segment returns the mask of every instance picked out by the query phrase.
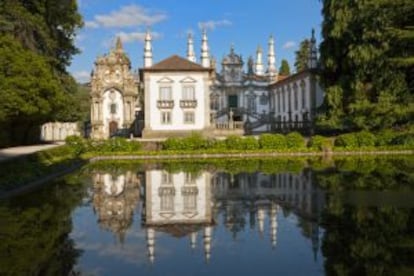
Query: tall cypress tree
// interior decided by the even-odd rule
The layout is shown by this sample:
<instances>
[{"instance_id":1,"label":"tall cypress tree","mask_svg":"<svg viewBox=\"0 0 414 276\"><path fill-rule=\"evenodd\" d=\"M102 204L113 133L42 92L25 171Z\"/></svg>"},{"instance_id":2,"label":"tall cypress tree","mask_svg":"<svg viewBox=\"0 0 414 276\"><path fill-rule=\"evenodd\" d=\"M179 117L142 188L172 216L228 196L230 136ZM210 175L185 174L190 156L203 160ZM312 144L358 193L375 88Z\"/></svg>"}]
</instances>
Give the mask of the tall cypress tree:
<instances>
[{"instance_id":1,"label":"tall cypress tree","mask_svg":"<svg viewBox=\"0 0 414 276\"><path fill-rule=\"evenodd\" d=\"M279 71L279 74L287 76L290 75L291 71L290 73L290 67L288 61L286 59L282 59L281 64Z\"/></svg>"},{"instance_id":2,"label":"tall cypress tree","mask_svg":"<svg viewBox=\"0 0 414 276\"><path fill-rule=\"evenodd\" d=\"M298 72L303 71L307 69L308 67L308 63L310 48L310 43L309 39L303 39L305 40L301 41L299 48L299 50L295 52L295 61L294 65L297 73Z\"/></svg>"},{"instance_id":3,"label":"tall cypress tree","mask_svg":"<svg viewBox=\"0 0 414 276\"><path fill-rule=\"evenodd\" d=\"M345 130L366 129L380 129L411 121L414 109L412 83L413 73L414 3L409 0L375 0L359 1L323 0L323 19L322 30L323 40L321 44L322 81L326 94L324 106L324 114L320 116L318 122L319 126Z\"/></svg>"}]
</instances>

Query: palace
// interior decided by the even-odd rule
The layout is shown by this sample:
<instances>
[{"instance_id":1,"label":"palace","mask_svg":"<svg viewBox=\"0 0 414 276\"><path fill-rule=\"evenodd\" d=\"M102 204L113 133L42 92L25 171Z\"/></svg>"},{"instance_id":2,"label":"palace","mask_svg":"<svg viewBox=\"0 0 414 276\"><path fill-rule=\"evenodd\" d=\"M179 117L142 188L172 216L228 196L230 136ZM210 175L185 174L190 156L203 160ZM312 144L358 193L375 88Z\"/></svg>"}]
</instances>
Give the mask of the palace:
<instances>
[{"instance_id":1,"label":"palace","mask_svg":"<svg viewBox=\"0 0 414 276\"><path fill-rule=\"evenodd\" d=\"M316 108L322 104L323 92L316 80L317 62L317 52L315 36L313 30L311 39L307 70L288 76L280 75L276 68L276 60L274 39L271 35L268 42L267 65L263 63L263 49L258 47L255 60L251 56L247 62L247 71L241 55L237 54L232 45L229 54L222 59L220 72L216 68L216 61L210 56L207 34L204 29L202 34L200 63L197 63L192 35L188 34L186 58L174 55L154 64L152 50L152 36L150 32L146 34L144 48L144 65L135 76L131 71L131 63L124 50L119 37L113 50L107 55L97 58L91 77L91 138L104 139L115 135L138 136L145 138L155 138L187 135L193 132L198 132L206 136L240 135L267 132L287 132L293 130L300 130L307 133L312 132L312 124Z\"/></svg>"},{"instance_id":2,"label":"palace","mask_svg":"<svg viewBox=\"0 0 414 276\"><path fill-rule=\"evenodd\" d=\"M154 168L149 170L137 172L130 171L111 173L98 170L93 173L92 180L93 185L92 194L94 212L101 228L114 234L118 243L123 243L136 218L140 218L141 227L145 232L146 247L149 262L154 263L157 255L163 255L162 250L157 251L166 240L159 237L165 235L177 238L188 237L191 250L201 246L204 253L204 258L207 263L213 254L215 232L224 230L235 238L249 226L251 232L257 232L272 248L276 248L278 243L278 217L284 207L307 221L313 253L315 258L320 246L319 235L319 226L315 221L320 215L325 205L325 194L313 180L312 170L307 169L294 173L265 174L260 172L232 174L224 172L210 172L206 171L198 173L182 172L169 172L161 168Z\"/></svg>"}]
</instances>

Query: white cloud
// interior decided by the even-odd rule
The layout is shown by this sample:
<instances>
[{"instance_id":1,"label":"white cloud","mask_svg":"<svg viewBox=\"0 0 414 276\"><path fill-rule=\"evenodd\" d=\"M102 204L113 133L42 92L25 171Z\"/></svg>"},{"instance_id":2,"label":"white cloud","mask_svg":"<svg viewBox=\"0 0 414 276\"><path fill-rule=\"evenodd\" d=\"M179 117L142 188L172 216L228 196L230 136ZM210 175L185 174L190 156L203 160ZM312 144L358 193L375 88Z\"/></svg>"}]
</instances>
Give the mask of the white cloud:
<instances>
[{"instance_id":1,"label":"white cloud","mask_svg":"<svg viewBox=\"0 0 414 276\"><path fill-rule=\"evenodd\" d=\"M79 71L72 73L73 77L77 80L78 83L82 83L89 82L90 80L90 72L83 70L84 71Z\"/></svg>"},{"instance_id":2,"label":"white cloud","mask_svg":"<svg viewBox=\"0 0 414 276\"><path fill-rule=\"evenodd\" d=\"M233 25L232 24L232 22L226 19L222 19L224 20L215 20L217 21L211 20L207 21L198 23L198 27L201 29L208 29L213 30L218 27L227 26Z\"/></svg>"},{"instance_id":3,"label":"white cloud","mask_svg":"<svg viewBox=\"0 0 414 276\"><path fill-rule=\"evenodd\" d=\"M292 41L288 41L283 45L283 49L290 49L295 47L296 46L296 42Z\"/></svg>"},{"instance_id":4,"label":"white cloud","mask_svg":"<svg viewBox=\"0 0 414 276\"><path fill-rule=\"evenodd\" d=\"M135 41L138 41L143 42L145 38L145 32L132 32L128 33L122 32L120 32L116 34L116 36L121 38L122 42L127 43ZM159 38L160 36L160 34L156 32L151 32L152 38L155 39Z\"/></svg>"},{"instance_id":5,"label":"white cloud","mask_svg":"<svg viewBox=\"0 0 414 276\"><path fill-rule=\"evenodd\" d=\"M108 14L95 15L93 21L86 21L84 26L91 28L104 27L106 28L121 27L150 26L161 21L165 20L167 16L164 12L154 11L148 9L137 5L127 5L129 6L124 6L119 9Z\"/></svg>"},{"instance_id":6,"label":"white cloud","mask_svg":"<svg viewBox=\"0 0 414 276\"><path fill-rule=\"evenodd\" d=\"M98 28L99 26L99 24L94 21L85 21L85 24L84 24L86 28Z\"/></svg>"}]
</instances>

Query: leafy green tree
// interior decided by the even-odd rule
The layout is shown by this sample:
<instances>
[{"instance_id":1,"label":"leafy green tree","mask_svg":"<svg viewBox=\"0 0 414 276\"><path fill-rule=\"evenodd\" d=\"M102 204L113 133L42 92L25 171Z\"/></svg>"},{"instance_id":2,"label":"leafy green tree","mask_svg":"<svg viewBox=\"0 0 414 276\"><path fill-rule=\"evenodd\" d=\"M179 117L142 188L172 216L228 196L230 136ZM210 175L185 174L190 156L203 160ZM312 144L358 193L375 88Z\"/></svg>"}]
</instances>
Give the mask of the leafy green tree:
<instances>
[{"instance_id":1,"label":"leafy green tree","mask_svg":"<svg viewBox=\"0 0 414 276\"><path fill-rule=\"evenodd\" d=\"M18 143L27 140L32 128L38 124L46 121L52 117L54 113L63 108L65 96L59 81L53 74L50 66L44 58L28 50L23 49L21 45L7 34L0 39L0 68L3 68L0 72L0 122L2 122L3 130L7 129L9 136L9 140L14 141Z\"/></svg>"},{"instance_id":2,"label":"leafy green tree","mask_svg":"<svg viewBox=\"0 0 414 276\"><path fill-rule=\"evenodd\" d=\"M279 69L279 74L284 75L290 75L290 67L288 61L286 59L282 59L280 68Z\"/></svg>"},{"instance_id":3,"label":"leafy green tree","mask_svg":"<svg viewBox=\"0 0 414 276\"><path fill-rule=\"evenodd\" d=\"M322 81L326 94L322 115L318 119L318 126L342 130L366 129L370 130L388 128L397 124L402 124L412 121L414 108L413 99L414 57L414 2L407 0L383 0L353 1L323 0L323 14L324 19L322 29L323 40L321 46Z\"/></svg>"},{"instance_id":4,"label":"leafy green tree","mask_svg":"<svg viewBox=\"0 0 414 276\"><path fill-rule=\"evenodd\" d=\"M73 55L79 52L74 43L76 31L83 25L81 15L77 12L77 0L5 0L0 2L0 51L2 58L0 62L0 109L0 126L2 130L0 137L0 146L35 142L39 137L38 133L39 125L47 121L55 120L66 121L77 121L80 117L80 107L75 97L78 89L75 81L66 70Z\"/></svg>"},{"instance_id":5,"label":"leafy green tree","mask_svg":"<svg viewBox=\"0 0 414 276\"><path fill-rule=\"evenodd\" d=\"M308 68L308 63L310 48L310 41L309 39L305 39L300 43L299 50L297 51L295 51L295 61L294 65L297 73L305 70Z\"/></svg>"},{"instance_id":6,"label":"leafy green tree","mask_svg":"<svg viewBox=\"0 0 414 276\"><path fill-rule=\"evenodd\" d=\"M66 72L66 68L69 64L73 55L80 52L75 46L74 40L76 36L76 32L82 25L82 18L77 9L77 0L3 0L0 6L0 30L5 33L12 34L16 40L20 41L24 47L29 49L47 58L55 70L62 72Z\"/></svg>"}]
</instances>

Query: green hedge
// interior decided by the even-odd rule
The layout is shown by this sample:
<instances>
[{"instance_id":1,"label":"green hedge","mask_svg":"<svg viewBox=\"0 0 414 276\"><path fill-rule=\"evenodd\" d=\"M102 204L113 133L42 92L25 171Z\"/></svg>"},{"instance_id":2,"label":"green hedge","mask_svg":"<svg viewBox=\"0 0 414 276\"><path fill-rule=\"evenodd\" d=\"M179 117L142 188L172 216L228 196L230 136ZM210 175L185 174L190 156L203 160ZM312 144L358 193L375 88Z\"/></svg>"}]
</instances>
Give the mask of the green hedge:
<instances>
[{"instance_id":1,"label":"green hedge","mask_svg":"<svg viewBox=\"0 0 414 276\"><path fill-rule=\"evenodd\" d=\"M170 138L162 143L162 150L166 152L190 152L195 151L216 153L220 152L233 151L277 150L282 151L306 150L308 148L319 151L329 151L336 147L338 151L342 149L349 150L359 149L361 148L368 149L376 147L391 149L397 149L410 148L414 147L414 135L411 133L396 133L391 130L387 131L382 131L375 134L365 131L350 133L339 135L336 139L317 135L310 137L309 141L307 145L304 137L299 132L292 132L286 135L278 134L262 134L258 138L251 136L230 136L223 140L210 139L204 138L200 133L192 133L190 136L182 138ZM66 142L77 156L86 153L132 153L142 150L141 143L121 138L117 138L105 140L88 140L78 137L72 136L67 138ZM157 153L149 150L148 154Z\"/></svg>"},{"instance_id":2,"label":"green hedge","mask_svg":"<svg viewBox=\"0 0 414 276\"><path fill-rule=\"evenodd\" d=\"M318 135L315 135L310 138L308 145L309 148L322 151L329 151L333 149L334 143L332 138L331 140L331 138Z\"/></svg>"},{"instance_id":3,"label":"green hedge","mask_svg":"<svg viewBox=\"0 0 414 276\"><path fill-rule=\"evenodd\" d=\"M383 146L392 145L392 143L393 139L397 136L395 132L391 130L384 130L377 133L376 134L376 141L375 145L378 146Z\"/></svg>"},{"instance_id":4,"label":"green hedge","mask_svg":"<svg viewBox=\"0 0 414 276\"><path fill-rule=\"evenodd\" d=\"M408 133L404 134L402 134L394 137L391 142L392 145L397 145L413 147L414 145L414 134Z\"/></svg>"},{"instance_id":5,"label":"green hedge","mask_svg":"<svg viewBox=\"0 0 414 276\"><path fill-rule=\"evenodd\" d=\"M162 144L162 149L167 150L196 150L207 149L211 143L210 141L202 137L202 135L198 133L192 133L190 136L182 138L169 138L165 141Z\"/></svg>"},{"instance_id":6,"label":"green hedge","mask_svg":"<svg viewBox=\"0 0 414 276\"><path fill-rule=\"evenodd\" d=\"M306 147L306 143L304 138L300 133L296 132L291 132L285 136L286 142L287 147L291 149L302 149Z\"/></svg>"},{"instance_id":7,"label":"green hedge","mask_svg":"<svg viewBox=\"0 0 414 276\"><path fill-rule=\"evenodd\" d=\"M285 136L281 134L261 134L259 138L260 149L286 149L287 147Z\"/></svg>"},{"instance_id":8,"label":"green hedge","mask_svg":"<svg viewBox=\"0 0 414 276\"><path fill-rule=\"evenodd\" d=\"M130 153L134 152L139 151L142 147L141 143L134 141L130 141L124 138L117 137L106 140L96 140L90 139L88 140L78 136L70 136L66 138L66 144L72 148L73 152L77 155L88 152L126 152Z\"/></svg>"},{"instance_id":9,"label":"green hedge","mask_svg":"<svg viewBox=\"0 0 414 276\"><path fill-rule=\"evenodd\" d=\"M357 148L358 146L358 141L354 133L350 133L346 134L343 134L338 136L335 140L334 145L337 147L350 148L348 149Z\"/></svg>"},{"instance_id":10,"label":"green hedge","mask_svg":"<svg viewBox=\"0 0 414 276\"><path fill-rule=\"evenodd\" d=\"M375 135L367 131L362 131L355 134L358 144L359 147L371 147L375 146L376 142L376 138Z\"/></svg>"}]
</instances>

